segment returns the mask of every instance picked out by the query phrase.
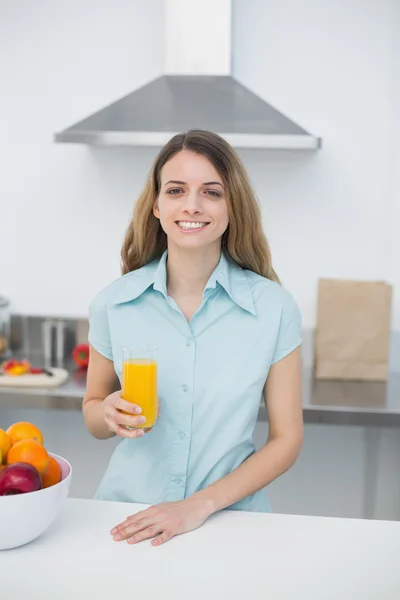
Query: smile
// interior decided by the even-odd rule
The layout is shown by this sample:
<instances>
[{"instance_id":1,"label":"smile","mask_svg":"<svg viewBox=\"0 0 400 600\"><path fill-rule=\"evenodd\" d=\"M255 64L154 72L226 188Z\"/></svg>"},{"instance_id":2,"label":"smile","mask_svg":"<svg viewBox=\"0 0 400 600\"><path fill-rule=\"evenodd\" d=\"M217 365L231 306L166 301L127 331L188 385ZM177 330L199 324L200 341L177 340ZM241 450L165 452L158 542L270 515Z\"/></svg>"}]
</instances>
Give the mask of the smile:
<instances>
[{"instance_id":1,"label":"smile","mask_svg":"<svg viewBox=\"0 0 400 600\"><path fill-rule=\"evenodd\" d=\"M202 222L180 221L176 221L176 223L181 231L189 232L198 231L205 228L209 223L207 222Z\"/></svg>"}]
</instances>

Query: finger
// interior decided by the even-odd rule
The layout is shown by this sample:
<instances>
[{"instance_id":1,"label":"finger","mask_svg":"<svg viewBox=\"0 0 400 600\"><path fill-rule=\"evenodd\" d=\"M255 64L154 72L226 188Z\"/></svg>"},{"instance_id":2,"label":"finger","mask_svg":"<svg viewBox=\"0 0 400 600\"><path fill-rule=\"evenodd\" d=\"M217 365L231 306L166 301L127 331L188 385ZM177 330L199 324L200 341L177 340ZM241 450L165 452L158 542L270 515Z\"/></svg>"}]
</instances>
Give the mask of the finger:
<instances>
[{"instance_id":1,"label":"finger","mask_svg":"<svg viewBox=\"0 0 400 600\"><path fill-rule=\"evenodd\" d=\"M114 406L119 410L122 410L127 412L130 414L139 414L143 411L141 407L137 405L127 401L121 398L118 398L115 402Z\"/></svg>"},{"instance_id":2,"label":"finger","mask_svg":"<svg viewBox=\"0 0 400 600\"><path fill-rule=\"evenodd\" d=\"M114 533L112 534L115 541L122 541L127 539L137 534L143 530L153 526L153 522L147 519L143 519L134 522L130 522L128 517L128 520L113 529Z\"/></svg>"},{"instance_id":3,"label":"finger","mask_svg":"<svg viewBox=\"0 0 400 600\"><path fill-rule=\"evenodd\" d=\"M163 532L158 535L152 540L151 544L154 546L158 546L168 541L174 537L174 535L171 530L164 530Z\"/></svg>"},{"instance_id":4,"label":"finger","mask_svg":"<svg viewBox=\"0 0 400 600\"><path fill-rule=\"evenodd\" d=\"M134 544L142 541L146 539L153 538L162 532L162 528L160 528L160 525L152 525L138 532L130 535L126 541L130 544Z\"/></svg>"},{"instance_id":5,"label":"finger","mask_svg":"<svg viewBox=\"0 0 400 600\"><path fill-rule=\"evenodd\" d=\"M140 416L126 415L116 410L114 417L115 423L119 425L125 425L129 427L138 427L143 428L146 422L146 418L144 416Z\"/></svg>"},{"instance_id":6,"label":"finger","mask_svg":"<svg viewBox=\"0 0 400 600\"><path fill-rule=\"evenodd\" d=\"M152 507L141 511L139 511L132 515L127 516L126 519L114 527L110 532L113 535L118 532L124 529L129 525L136 525L152 516L153 512L150 512ZM150 524L147 520L146 527Z\"/></svg>"},{"instance_id":7,"label":"finger","mask_svg":"<svg viewBox=\"0 0 400 600\"><path fill-rule=\"evenodd\" d=\"M118 436L130 439L133 439L144 436L144 432L141 428L135 429L129 429L115 422L115 418L107 416L105 419L108 428Z\"/></svg>"},{"instance_id":8,"label":"finger","mask_svg":"<svg viewBox=\"0 0 400 600\"><path fill-rule=\"evenodd\" d=\"M115 424L114 425L114 429L113 429L116 435L125 438L130 439L134 439L142 437L145 435L145 431L141 429L128 429L125 427Z\"/></svg>"}]
</instances>

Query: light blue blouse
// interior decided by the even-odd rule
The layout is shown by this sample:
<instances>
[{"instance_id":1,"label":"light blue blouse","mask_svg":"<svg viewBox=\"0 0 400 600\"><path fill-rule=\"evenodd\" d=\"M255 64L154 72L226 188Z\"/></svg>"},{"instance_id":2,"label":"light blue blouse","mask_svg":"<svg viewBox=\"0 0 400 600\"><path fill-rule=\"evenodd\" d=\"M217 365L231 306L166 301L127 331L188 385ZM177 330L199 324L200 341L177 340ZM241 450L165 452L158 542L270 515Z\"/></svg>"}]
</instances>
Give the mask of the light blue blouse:
<instances>
[{"instance_id":1,"label":"light blue blouse","mask_svg":"<svg viewBox=\"0 0 400 600\"><path fill-rule=\"evenodd\" d=\"M227 258L223 253L204 290L201 304L189 323L173 299L167 295L166 278L167 251L162 258L119 278L97 294L91 303L89 341L100 354L113 361L116 373L122 382L122 347L132 345L157 345L158 379L161 414L152 431L144 436L133 440L123 439L115 449L95 497L101 499L152 504L183 499L227 475L255 452L253 434L267 376L271 365L281 359L301 344L301 315L295 300L282 286L248 270L244 270ZM232 505L231 509L268 512L270 508L265 489Z\"/></svg>"}]
</instances>

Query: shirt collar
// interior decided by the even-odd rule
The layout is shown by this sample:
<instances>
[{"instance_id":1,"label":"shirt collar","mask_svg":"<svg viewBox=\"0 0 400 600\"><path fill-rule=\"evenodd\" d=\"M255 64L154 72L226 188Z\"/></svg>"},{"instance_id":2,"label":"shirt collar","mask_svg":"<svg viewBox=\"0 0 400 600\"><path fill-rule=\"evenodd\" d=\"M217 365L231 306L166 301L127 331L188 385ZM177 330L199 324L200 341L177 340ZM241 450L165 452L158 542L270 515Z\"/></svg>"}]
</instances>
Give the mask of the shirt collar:
<instances>
[{"instance_id":1,"label":"shirt collar","mask_svg":"<svg viewBox=\"0 0 400 600\"><path fill-rule=\"evenodd\" d=\"M244 270L229 258L222 251L220 260L216 268L210 277L206 285L206 289L211 289L216 287L217 283L222 287L232 300L240 307L256 316L256 311L253 297L248 279Z\"/></svg>"},{"instance_id":2,"label":"shirt collar","mask_svg":"<svg viewBox=\"0 0 400 600\"><path fill-rule=\"evenodd\" d=\"M156 273L159 268L161 263L161 260L155 260L136 270L129 272L121 278L122 285L116 294L114 301L114 304L120 304L134 300L144 293L150 286L154 284Z\"/></svg>"},{"instance_id":3,"label":"shirt collar","mask_svg":"<svg viewBox=\"0 0 400 600\"><path fill-rule=\"evenodd\" d=\"M245 272L242 268L231 260L222 251L219 263L211 275L204 289L215 289L218 283L237 305L256 316L256 310L249 282ZM115 300L115 304L119 304L133 300L137 298L142 294L152 285L155 290L159 291L167 298L166 270L167 254L166 249L159 260L152 261L143 267L124 276L123 280L124 284L117 294Z\"/></svg>"}]
</instances>

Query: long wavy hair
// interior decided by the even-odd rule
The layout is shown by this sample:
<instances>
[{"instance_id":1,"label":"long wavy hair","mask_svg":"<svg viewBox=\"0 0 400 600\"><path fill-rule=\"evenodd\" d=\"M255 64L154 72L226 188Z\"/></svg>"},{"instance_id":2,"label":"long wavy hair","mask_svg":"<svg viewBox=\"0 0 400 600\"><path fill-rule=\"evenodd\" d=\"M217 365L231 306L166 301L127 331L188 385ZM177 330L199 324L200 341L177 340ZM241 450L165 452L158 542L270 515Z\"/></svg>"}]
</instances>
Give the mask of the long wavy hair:
<instances>
[{"instance_id":1,"label":"long wavy hair","mask_svg":"<svg viewBox=\"0 0 400 600\"><path fill-rule=\"evenodd\" d=\"M160 191L162 168L174 155L183 150L188 150L206 157L211 162L222 178L225 187L229 219L229 224L221 239L222 249L239 266L279 283L279 279L272 266L270 247L263 231L260 207L244 166L233 148L220 136L212 132L204 130L191 130L186 133L177 134L161 149L149 173L145 186L134 207L132 218L127 229L121 251L122 267L122 275L135 270L161 257L167 247L167 237L159 222L152 212Z\"/></svg>"}]
</instances>

